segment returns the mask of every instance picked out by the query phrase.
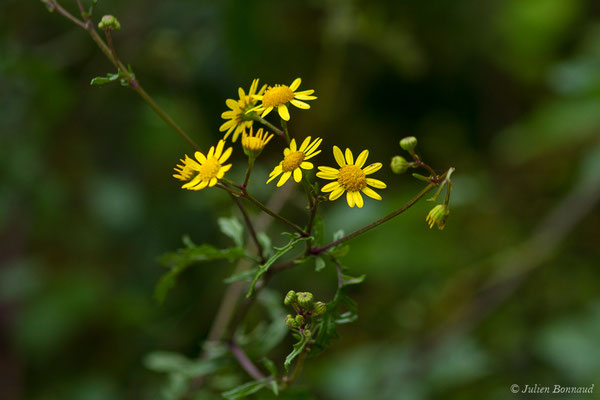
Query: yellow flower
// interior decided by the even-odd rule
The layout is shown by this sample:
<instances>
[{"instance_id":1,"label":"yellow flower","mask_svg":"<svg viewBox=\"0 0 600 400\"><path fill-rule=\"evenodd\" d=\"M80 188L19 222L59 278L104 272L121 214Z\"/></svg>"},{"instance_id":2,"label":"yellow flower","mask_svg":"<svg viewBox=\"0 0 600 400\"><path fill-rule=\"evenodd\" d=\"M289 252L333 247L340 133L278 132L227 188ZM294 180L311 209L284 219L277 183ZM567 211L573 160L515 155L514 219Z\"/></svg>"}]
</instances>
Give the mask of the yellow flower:
<instances>
[{"instance_id":1,"label":"yellow flower","mask_svg":"<svg viewBox=\"0 0 600 400\"><path fill-rule=\"evenodd\" d=\"M257 94L257 91L259 79L254 79L247 95L241 87L238 90L239 100L229 99L226 100L226 105L231 109L222 113L221 118L228 120L219 127L220 132L226 131L224 138L225 140L233 132L232 142L236 142L241 132L246 132L246 129L252 127L253 121L249 113L249 111L256 106L257 101L255 96L263 94L267 85L263 85Z\"/></svg>"},{"instance_id":2,"label":"yellow flower","mask_svg":"<svg viewBox=\"0 0 600 400\"><path fill-rule=\"evenodd\" d=\"M313 169L313 164L306 161L320 153L322 151L317 149L323 140L320 137L311 142L311 137L309 136L304 140L299 149L297 147L295 139L292 139L289 148L284 149L284 158L277 167L276 166L270 174L267 184L281 174L283 174L277 184L278 188L279 187L286 183L292 174L296 182L300 182L302 179L302 173L301 169Z\"/></svg>"},{"instance_id":3,"label":"yellow flower","mask_svg":"<svg viewBox=\"0 0 600 400\"><path fill-rule=\"evenodd\" d=\"M290 86L282 85L276 85L272 87L269 87L263 95L259 94L253 97L262 101L262 105L255 111L262 112L261 117L264 117L276 108L281 118L286 121L289 121L290 117L287 105L289 103L301 109L309 109L311 106L302 100L313 100L317 98L316 96L311 96L314 92L314 90L308 90L296 92L301 82L301 78L296 78Z\"/></svg>"},{"instance_id":4,"label":"yellow flower","mask_svg":"<svg viewBox=\"0 0 600 400\"><path fill-rule=\"evenodd\" d=\"M199 151L195 152L196 161L186 155L185 160L180 160L183 165L178 165L174 168L177 173L172 176L182 181L190 181L181 186L182 188L190 190L200 190L206 187L211 187L215 186L218 180L222 179L225 173L230 170L232 164L223 165L233 152L231 147L223 151L225 143L223 140L219 140L217 146L212 146L206 156ZM196 176L192 178L195 172Z\"/></svg>"},{"instance_id":5,"label":"yellow flower","mask_svg":"<svg viewBox=\"0 0 600 400\"><path fill-rule=\"evenodd\" d=\"M244 132L242 136L242 146L245 152L248 156L253 155L256 157L264 148L272 138L274 135L267 132L263 132L263 128L258 129L255 136L252 127L250 129L250 133Z\"/></svg>"},{"instance_id":6,"label":"yellow flower","mask_svg":"<svg viewBox=\"0 0 600 400\"><path fill-rule=\"evenodd\" d=\"M381 196L367 186L371 186L378 189L383 189L388 186L382 181L366 177L382 168L382 163L374 163L362 168L365 163L369 153L367 150L362 151L354 163L353 155L349 148L345 150L345 159L339 147L333 145L333 150L334 158L341 168L337 169L323 166L318 167L319 171L316 175L320 178L336 181L327 184L321 190L326 193L330 191L329 200L333 201L340 197L345 191L347 194L347 202L350 207L358 206L361 209L363 205L363 200L361 192L368 196L377 200L381 200Z\"/></svg>"},{"instance_id":7,"label":"yellow flower","mask_svg":"<svg viewBox=\"0 0 600 400\"><path fill-rule=\"evenodd\" d=\"M445 227L447 219L449 212L447 205L443 204L438 204L429 212L426 218L426 220L431 230L436 223L439 230L443 230Z\"/></svg>"}]
</instances>

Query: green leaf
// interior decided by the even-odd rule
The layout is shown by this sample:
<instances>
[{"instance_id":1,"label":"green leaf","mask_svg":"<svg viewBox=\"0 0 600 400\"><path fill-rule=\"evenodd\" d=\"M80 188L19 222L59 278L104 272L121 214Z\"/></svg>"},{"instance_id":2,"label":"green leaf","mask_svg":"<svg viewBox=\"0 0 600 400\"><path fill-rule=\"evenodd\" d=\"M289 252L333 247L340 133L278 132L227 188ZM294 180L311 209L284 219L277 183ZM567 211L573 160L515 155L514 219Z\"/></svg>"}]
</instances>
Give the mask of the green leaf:
<instances>
[{"instance_id":1,"label":"green leaf","mask_svg":"<svg viewBox=\"0 0 600 400\"><path fill-rule=\"evenodd\" d=\"M314 222L313 226L312 233L314 237L314 242L316 246L320 246L324 244L325 237L324 230L324 224L323 220L321 216L317 215Z\"/></svg>"},{"instance_id":2,"label":"green leaf","mask_svg":"<svg viewBox=\"0 0 600 400\"><path fill-rule=\"evenodd\" d=\"M234 400L243 398L257 392L266 386L271 382L271 379L265 379L246 383L226 392L222 393L222 396L230 400Z\"/></svg>"},{"instance_id":3,"label":"green leaf","mask_svg":"<svg viewBox=\"0 0 600 400\"><path fill-rule=\"evenodd\" d=\"M304 336L300 338L299 342L293 345L293 349L291 353L286 357L284 364L286 371L288 371L291 364L293 360L301 354L309 341L310 341L310 337L306 336Z\"/></svg>"},{"instance_id":4,"label":"green leaf","mask_svg":"<svg viewBox=\"0 0 600 400\"><path fill-rule=\"evenodd\" d=\"M105 76L107 77L96 77L91 80L90 85L94 85L99 86L107 84L113 82L117 81L120 77L119 73L113 74L110 73Z\"/></svg>"},{"instance_id":5,"label":"green leaf","mask_svg":"<svg viewBox=\"0 0 600 400\"><path fill-rule=\"evenodd\" d=\"M289 251L293 249L293 247L298 243L312 238L310 237L301 237L297 235L283 233L290 238L290 242L281 248L275 247L276 252L266 261L264 265L261 265L252 282L249 290L246 296L248 298L252 296L254 292L255 286L258 281L263 274L266 273L276 260Z\"/></svg>"},{"instance_id":6,"label":"green leaf","mask_svg":"<svg viewBox=\"0 0 600 400\"><path fill-rule=\"evenodd\" d=\"M170 268L170 271L162 276L156 286L154 296L159 303L163 303L169 290L175 286L177 277L191 265L196 262L207 261L221 259L233 260L241 258L245 256L244 250L238 248L218 249L210 245L206 244L198 246L194 245L189 239L184 237L184 241L186 247L175 252L166 253L158 259L160 263Z\"/></svg>"},{"instance_id":7,"label":"green leaf","mask_svg":"<svg viewBox=\"0 0 600 400\"><path fill-rule=\"evenodd\" d=\"M277 378L278 377L278 373L277 369L275 365L271 360L266 357L265 356L262 360L262 362L265 367L270 373L273 378Z\"/></svg>"},{"instance_id":8,"label":"green leaf","mask_svg":"<svg viewBox=\"0 0 600 400\"><path fill-rule=\"evenodd\" d=\"M155 372L172 373L180 374L190 379L209 374L217 370L218 366L214 360L191 360L178 353L157 351L149 354L143 360L145 367Z\"/></svg>"},{"instance_id":9,"label":"green leaf","mask_svg":"<svg viewBox=\"0 0 600 400\"><path fill-rule=\"evenodd\" d=\"M350 249L350 247L351 246L342 244L334 247L326 253L329 255L335 258L341 258L347 255Z\"/></svg>"},{"instance_id":10,"label":"green leaf","mask_svg":"<svg viewBox=\"0 0 600 400\"><path fill-rule=\"evenodd\" d=\"M323 270L326 266L326 262L325 261L322 257L318 256L316 257L315 258L315 271L319 272L319 271Z\"/></svg>"},{"instance_id":11,"label":"green leaf","mask_svg":"<svg viewBox=\"0 0 600 400\"><path fill-rule=\"evenodd\" d=\"M366 275L364 274L358 277L353 277L349 275L343 274L342 275L342 287L344 287L350 285L354 285L362 283L366 277Z\"/></svg>"},{"instance_id":12,"label":"green leaf","mask_svg":"<svg viewBox=\"0 0 600 400\"><path fill-rule=\"evenodd\" d=\"M233 240L237 247L243 247L243 226L240 222L235 216L230 218L218 218L218 224L220 229L222 233L229 237Z\"/></svg>"},{"instance_id":13,"label":"green leaf","mask_svg":"<svg viewBox=\"0 0 600 400\"><path fill-rule=\"evenodd\" d=\"M257 272L258 270L257 268L253 268L253 269L236 274L224 279L223 283L230 284L239 281L249 279L253 277Z\"/></svg>"},{"instance_id":14,"label":"green leaf","mask_svg":"<svg viewBox=\"0 0 600 400\"><path fill-rule=\"evenodd\" d=\"M259 242L263 248L265 257L269 257L271 256L273 252L271 239L270 238L267 234L263 232L258 232L257 237Z\"/></svg>"}]
</instances>

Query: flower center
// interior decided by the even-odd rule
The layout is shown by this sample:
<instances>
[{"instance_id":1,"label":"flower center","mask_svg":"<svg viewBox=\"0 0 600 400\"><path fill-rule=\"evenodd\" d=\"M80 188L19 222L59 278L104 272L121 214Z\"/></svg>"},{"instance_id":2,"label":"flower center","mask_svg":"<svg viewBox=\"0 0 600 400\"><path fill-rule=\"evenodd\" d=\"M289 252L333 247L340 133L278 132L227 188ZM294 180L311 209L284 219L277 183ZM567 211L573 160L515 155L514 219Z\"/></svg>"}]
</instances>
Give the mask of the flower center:
<instances>
[{"instance_id":1,"label":"flower center","mask_svg":"<svg viewBox=\"0 0 600 400\"><path fill-rule=\"evenodd\" d=\"M304 153L300 151L296 151L291 153L286 156L282 162L282 168L284 172L288 172L292 171L300 166L305 157Z\"/></svg>"},{"instance_id":2,"label":"flower center","mask_svg":"<svg viewBox=\"0 0 600 400\"><path fill-rule=\"evenodd\" d=\"M350 192L354 192L359 191L365 188L366 184L366 176L362 169L354 165L346 165L341 167L338 174L338 183L346 190Z\"/></svg>"},{"instance_id":3,"label":"flower center","mask_svg":"<svg viewBox=\"0 0 600 400\"><path fill-rule=\"evenodd\" d=\"M216 177L221 166L216 158L211 158L206 160L206 162L202 164L198 172L198 174L202 180L208 180Z\"/></svg>"},{"instance_id":4,"label":"flower center","mask_svg":"<svg viewBox=\"0 0 600 400\"><path fill-rule=\"evenodd\" d=\"M268 108L271 107L276 107L280 105L284 104L288 102L294 98L294 93L288 86L284 85L277 85L268 89L263 96L263 105Z\"/></svg>"}]
</instances>

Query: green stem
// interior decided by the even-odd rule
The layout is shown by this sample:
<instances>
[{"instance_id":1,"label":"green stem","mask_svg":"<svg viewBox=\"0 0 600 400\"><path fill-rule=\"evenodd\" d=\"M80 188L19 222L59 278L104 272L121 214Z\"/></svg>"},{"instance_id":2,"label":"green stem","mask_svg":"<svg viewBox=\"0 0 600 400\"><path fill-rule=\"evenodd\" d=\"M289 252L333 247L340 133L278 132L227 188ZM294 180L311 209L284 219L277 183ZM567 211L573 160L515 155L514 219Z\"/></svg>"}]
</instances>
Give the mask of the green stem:
<instances>
[{"instance_id":1,"label":"green stem","mask_svg":"<svg viewBox=\"0 0 600 400\"><path fill-rule=\"evenodd\" d=\"M285 138L288 144L290 144L291 140L288 129L287 124L287 123L282 117L281 120L281 125L283 129L284 135L285 133Z\"/></svg>"},{"instance_id":2,"label":"green stem","mask_svg":"<svg viewBox=\"0 0 600 400\"><path fill-rule=\"evenodd\" d=\"M258 238L256 231L248 214L245 208L241 202L240 203L239 197L231 193L230 193L233 200L236 204L240 210L242 214L252 239L257 248L258 254L260 261L261 265L265 263L264 250Z\"/></svg>"},{"instance_id":3,"label":"green stem","mask_svg":"<svg viewBox=\"0 0 600 400\"><path fill-rule=\"evenodd\" d=\"M280 129L263 118L257 114L252 116L253 119L258 122L262 124L278 135L285 139L286 137L285 133Z\"/></svg>"},{"instance_id":4,"label":"green stem","mask_svg":"<svg viewBox=\"0 0 600 400\"><path fill-rule=\"evenodd\" d=\"M240 195L248 200L260 209L266 213L286 224L299 233L303 236L310 236L303 229L294 223L290 221L284 217L274 212L268 208L259 201L252 196L246 191Z\"/></svg>"}]
</instances>

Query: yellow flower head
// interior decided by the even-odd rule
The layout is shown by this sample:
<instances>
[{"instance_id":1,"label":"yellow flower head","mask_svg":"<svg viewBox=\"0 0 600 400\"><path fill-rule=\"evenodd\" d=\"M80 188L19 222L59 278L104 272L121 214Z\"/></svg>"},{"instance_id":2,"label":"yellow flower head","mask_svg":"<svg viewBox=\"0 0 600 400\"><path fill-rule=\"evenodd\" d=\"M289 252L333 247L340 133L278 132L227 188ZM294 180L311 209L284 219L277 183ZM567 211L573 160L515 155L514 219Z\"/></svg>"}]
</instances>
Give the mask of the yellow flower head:
<instances>
[{"instance_id":1,"label":"yellow flower head","mask_svg":"<svg viewBox=\"0 0 600 400\"><path fill-rule=\"evenodd\" d=\"M439 230L443 230L445 227L447 219L449 212L447 205L443 204L438 204L429 212L426 218L426 220L431 230L436 223Z\"/></svg>"},{"instance_id":2,"label":"yellow flower head","mask_svg":"<svg viewBox=\"0 0 600 400\"><path fill-rule=\"evenodd\" d=\"M282 85L276 85L267 89L264 94L260 94L255 96L256 99L262 100L262 105L255 111L262 112L261 117L267 116L275 107L283 120L289 121L290 117L287 105L289 103L301 109L309 109L311 106L302 100L313 100L317 98L316 96L312 96L315 90L296 91L301 83L301 78L296 78L290 86Z\"/></svg>"},{"instance_id":3,"label":"yellow flower head","mask_svg":"<svg viewBox=\"0 0 600 400\"><path fill-rule=\"evenodd\" d=\"M182 181L189 181L181 187L189 190L200 190L206 187L211 187L215 186L218 180L222 179L225 173L231 168L232 164L223 165L233 152L231 147L223 152L225 142L221 139L216 146L212 146L206 156L199 151L195 152L196 161L186 155L185 160L180 160L183 165L178 165L174 168L176 172L173 176Z\"/></svg>"},{"instance_id":4,"label":"yellow flower head","mask_svg":"<svg viewBox=\"0 0 600 400\"><path fill-rule=\"evenodd\" d=\"M251 155L257 156L264 148L272 138L274 135L267 132L263 132L263 128L258 129L255 136L251 127L250 129L250 133L244 132L242 136L242 146L246 154L250 156Z\"/></svg>"},{"instance_id":5,"label":"yellow flower head","mask_svg":"<svg viewBox=\"0 0 600 400\"><path fill-rule=\"evenodd\" d=\"M228 120L219 127L220 132L226 131L224 138L225 140L233 132L232 142L236 142L240 134L252 126L253 122L252 118L248 115L250 110L256 106L257 101L255 96L263 94L266 88L264 84L258 92L257 91L259 79L254 79L247 95L241 87L238 90L239 100L229 99L226 100L226 105L231 109L222 113L221 118Z\"/></svg>"},{"instance_id":6,"label":"yellow flower head","mask_svg":"<svg viewBox=\"0 0 600 400\"><path fill-rule=\"evenodd\" d=\"M371 186L378 189L383 189L388 186L382 181L366 177L382 168L382 163L374 163L362 168L365 163L369 153L367 149L361 152L355 162L353 155L349 148L345 150L345 158L339 147L333 145L333 150L334 158L341 168L337 169L323 166L318 166L319 172L316 174L319 178L336 181L326 184L321 190L324 192L330 192L329 196L329 200L333 201L340 197L345 191L347 194L347 200L348 204L352 209L355 205L362 209L363 203L361 192L368 196L377 200L381 200L381 196L367 186Z\"/></svg>"},{"instance_id":7,"label":"yellow flower head","mask_svg":"<svg viewBox=\"0 0 600 400\"><path fill-rule=\"evenodd\" d=\"M296 182L300 182L302 179L302 169L313 169L313 164L306 161L320 153L322 150L317 150L323 139L317 138L311 142L311 137L309 136L304 140L299 148L297 147L295 139L292 139L289 148L284 149L284 158L277 167L276 166L270 174L267 184L281 174L283 174L277 184L278 188L279 187L286 183L292 174Z\"/></svg>"}]
</instances>

